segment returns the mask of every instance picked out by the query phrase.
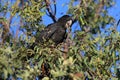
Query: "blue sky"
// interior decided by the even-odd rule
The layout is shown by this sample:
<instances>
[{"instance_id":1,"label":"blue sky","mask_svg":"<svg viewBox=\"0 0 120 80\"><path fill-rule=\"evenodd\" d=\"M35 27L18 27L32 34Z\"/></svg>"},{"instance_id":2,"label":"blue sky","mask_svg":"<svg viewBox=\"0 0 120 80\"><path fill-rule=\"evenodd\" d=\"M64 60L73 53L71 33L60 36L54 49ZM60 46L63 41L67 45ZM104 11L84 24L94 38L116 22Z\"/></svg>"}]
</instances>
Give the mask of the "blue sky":
<instances>
[{"instance_id":1,"label":"blue sky","mask_svg":"<svg viewBox=\"0 0 120 80\"><path fill-rule=\"evenodd\" d=\"M57 19L64 15L65 15L68 10L68 3L71 1L69 0L56 0L57 2L56 1L57 7L57 11L56 15ZM120 0L115 0L116 2L116 3L113 7L108 10L109 11L109 15L113 16L116 20L117 22L120 18ZM17 17L13 18L12 22L15 23L17 23L18 25L12 26L11 29L14 33L15 35L16 32L15 31L19 28L16 26L19 26L19 23L18 24L19 21L19 17L15 16ZM43 24L47 25L46 26L51 23L53 23L52 19L48 16L46 15L45 14L42 18L43 22ZM80 29L79 25L77 23L72 26L72 31ZM14 2L14 0L11 0L11 6ZM120 29L118 26L118 31L120 31ZM9 13L8 15L5 16L8 17L9 17Z\"/></svg>"},{"instance_id":2,"label":"blue sky","mask_svg":"<svg viewBox=\"0 0 120 80\"><path fill-rule=\"evenodd\" d=\"M116 2L116 3L113 7L109 9L109 15L113 16L113 18L114 16L117 21L120 19L120 0L115 0Z\"/></svg>"},{"instance_id":3,"label":"blue sky","mask_svg":"<svg viewBox=\"0 0 120 80\"><path fill-rule=\"evenodd\" d=\"M116 3L113 7L108 10L109 11L109 15L113 16L117 22L120 18L120 0L115 0L116 2ZM117 28L117 29L120 33L120 23Z\"/></svg>"},{"instance_id":4,"label":"blue sky","mask_svg":"<svg viewBox=\"0 0 120 80\"><path fill-rule=\"evenodd\" d=\"M57 10L56 17L58 18L65 14L66 14L66 13L68 9L68 5L67 2L68 4L70 0L56 0L57 2ZM111 8L107 11L110 13L108 14L114 17L117 22L120 18L120 0L115 0L116 4ZM45 15L41 18L43 18L43 23L47 26L49 24L53 22L51 18L46 15ZM79 29L79 25L77 23L73 25L72 28L73 32L75 30L77 30ZM120 28L118 28L118 31L120 31ZM119 24L119 26L120 26L120 25Z\"/></svg>"}]
</instances>

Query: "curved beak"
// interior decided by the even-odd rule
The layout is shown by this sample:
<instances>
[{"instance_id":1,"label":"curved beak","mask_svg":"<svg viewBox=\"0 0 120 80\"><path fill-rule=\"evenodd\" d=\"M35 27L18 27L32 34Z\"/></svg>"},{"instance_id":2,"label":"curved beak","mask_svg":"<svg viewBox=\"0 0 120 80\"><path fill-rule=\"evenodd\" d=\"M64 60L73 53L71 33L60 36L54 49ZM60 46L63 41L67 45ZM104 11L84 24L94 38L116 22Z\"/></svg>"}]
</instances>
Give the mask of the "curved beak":
<instances>
[{"instance_id":1,"label":"curved beak","mask_svg":"<svg viewBox=\"0 0 120 80\"><path fill-rule=\"evenodd\" d=\"M73 23L72 19L71 21L70 19L68 22L67 20L66 26L65 24L66 28L71 27L71 26Z\"/></svg>"}]
</instances>

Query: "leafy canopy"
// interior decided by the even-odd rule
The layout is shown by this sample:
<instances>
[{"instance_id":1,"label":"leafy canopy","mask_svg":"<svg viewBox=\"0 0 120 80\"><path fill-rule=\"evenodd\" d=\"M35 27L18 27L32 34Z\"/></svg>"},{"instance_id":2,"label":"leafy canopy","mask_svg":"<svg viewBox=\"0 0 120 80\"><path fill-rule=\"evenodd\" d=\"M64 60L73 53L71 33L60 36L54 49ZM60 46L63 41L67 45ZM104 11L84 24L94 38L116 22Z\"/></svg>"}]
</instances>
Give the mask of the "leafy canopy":
<instances>
[{"instance_id":1,"label":"leafy canopy","mask_svg":"<svg viewBox=\"0 0 120 80\"><path fill-rule=\"evenodd\" d=\"M38 43L34 48L35 49L29 49L29 46L33 44L36 38L39 37L40 31L45 27L43 23L42 22L42 16L46 15L47 13L48 17L51 17L55 22L56 18L56 11L60 8L57 8L57 10L55 6L58 5L57 0L50 1L48 0L17 0L13 1L7 0L2 0L0 4L0 32L1 36L0 41L1 42L0 47L0 77L1 79L5 79L10 78L11 75L13 79L21 78L24 80L36 79L35 78L41 76L39 75L44 75L43 72L43 67L42 67L44 63L47 63L49 66L48 70L49 76L43 76L43 80L47 80L51 79L56 80L64 80L68 79L79 80L77 79L83 80L87 78L90 79L99 80L97 79L107 80L111 78L116 80L120 79L119 74L120 76L120 65L118 65L120 53L120 33L116 30L117 26L116 23L117 23L113 17L108 14L108 9L114 6L114 0L70 0L67 4L69 7L67 14L71 14L74 15L77 20L79 25L76 27L80 27L80 30L75 31L71 34L68 30L69 40L66 40L67 47L64 43L52 48L50 47L53 43L51 41L42 45ZM53 12L49 5L54 5L55 10ZM17 29L13 29L13 27L17 27ZM46 14L46 10L48 11ZM109 26L109 28L106 27ZM78 5L73 5L76 4Z\"/></svg>"}]
</instances>

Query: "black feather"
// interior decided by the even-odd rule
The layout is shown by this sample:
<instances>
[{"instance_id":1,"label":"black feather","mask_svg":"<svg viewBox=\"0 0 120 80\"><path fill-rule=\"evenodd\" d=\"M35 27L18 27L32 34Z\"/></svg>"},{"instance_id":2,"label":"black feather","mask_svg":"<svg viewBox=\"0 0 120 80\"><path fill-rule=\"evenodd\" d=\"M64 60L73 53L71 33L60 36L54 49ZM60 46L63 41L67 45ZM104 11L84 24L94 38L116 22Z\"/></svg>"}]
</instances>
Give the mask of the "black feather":
<instances>
[{"instance_id":1,"label":"black feather","mask_svg":"<svg viewBox=\"0 0 120 80\"><path fill-rule=\"evenodd\" d=\"M56 45L62 42L66 39L66 25L67 21L72 20L73 20L71 16L65 15L63 16L55 23L53 23L49 25L43 30L41 31L38 39L36 39L36 42L42 42L43 43L44 41L53 40L51 41L55 42Z\"/></svg>"}]
</instances>

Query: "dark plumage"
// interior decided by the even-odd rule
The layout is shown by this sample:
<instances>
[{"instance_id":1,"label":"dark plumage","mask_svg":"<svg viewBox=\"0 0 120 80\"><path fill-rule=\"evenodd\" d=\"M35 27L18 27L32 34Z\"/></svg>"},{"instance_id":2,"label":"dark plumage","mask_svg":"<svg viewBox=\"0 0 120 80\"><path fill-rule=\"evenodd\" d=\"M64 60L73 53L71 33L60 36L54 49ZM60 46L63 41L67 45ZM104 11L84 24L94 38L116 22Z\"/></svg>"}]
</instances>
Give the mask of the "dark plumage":
<instances>
[{"instance_id":1,"label":"dark plumage","mask_svg":"<svg viewBox=\"0 0 120 80\"><path fill-rule=\"evenodd\" d=\"M50 24L46 27L45 28L45 29L41 31L38 39L36 39L36 42L42 42L43 43L44 41L53 40L51 41L55 42L56 45L64 41L65 38L66 40L66 31L67 27L69 27L73 24L74 20L73 17L72 17L68 15L66 15L62 16L61 18L59 18L57 22Z\"/></svg>"},{"instance_id":2,"label":"dark plumage","mask_svg":"<svg viewBox=\"0 0 120 80\"><path fill-rule=\"evenodd\" d=\"M65 40L67 36L66 35L66 31L67 27L71 27L72 25L75 21L73 18L73 17L66 15L62 16L60 19L59 18L57 22L50 24L46 27L45 28L45 29L40 32L40 34L33 45L29 48L34 49L34 45L35 46L39 43L43 43L48 41L51 40L56 44L54 45L57 45ZM42 72L40 76L39 75L39 79L41 79L46 76L49 76L49 72L50 74L49 69L50 68L48 63L43 63L42 67L40 68L42 68ZM28 57L30 58L34 56L34 54L30 56Z\"/></svg>"}]
</instances>

